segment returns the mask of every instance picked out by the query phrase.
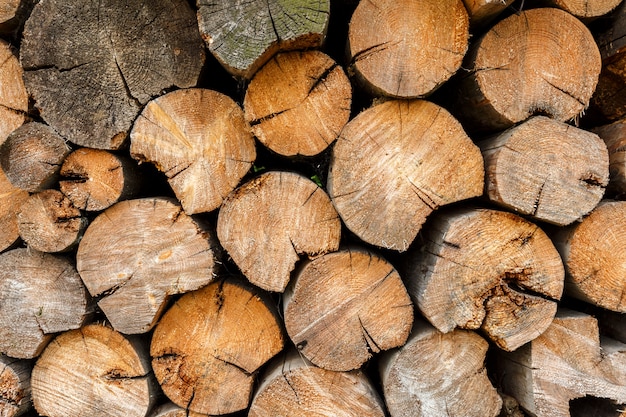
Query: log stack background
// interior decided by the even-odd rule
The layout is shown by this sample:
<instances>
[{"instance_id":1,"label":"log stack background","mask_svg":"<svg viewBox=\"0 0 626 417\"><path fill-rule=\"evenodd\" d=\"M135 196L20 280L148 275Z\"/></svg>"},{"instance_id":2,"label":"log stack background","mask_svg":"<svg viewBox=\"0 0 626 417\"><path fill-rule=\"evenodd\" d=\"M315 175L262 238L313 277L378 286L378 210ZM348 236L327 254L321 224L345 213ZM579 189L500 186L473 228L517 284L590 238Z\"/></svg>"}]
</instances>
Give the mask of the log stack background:
<instances>
[{"instance_id":1,"label":"log stack background","mask_svg":"<svg viewBox=\"0 0 626 417\"><path fill-rule=\"evenodd\" d=\"M523 1L423 0L238 1L0 0L0 416L9 416L453 416L626 416L626 166L626 5L618 1L527 0Z\"/></svg>"}]
</instances>

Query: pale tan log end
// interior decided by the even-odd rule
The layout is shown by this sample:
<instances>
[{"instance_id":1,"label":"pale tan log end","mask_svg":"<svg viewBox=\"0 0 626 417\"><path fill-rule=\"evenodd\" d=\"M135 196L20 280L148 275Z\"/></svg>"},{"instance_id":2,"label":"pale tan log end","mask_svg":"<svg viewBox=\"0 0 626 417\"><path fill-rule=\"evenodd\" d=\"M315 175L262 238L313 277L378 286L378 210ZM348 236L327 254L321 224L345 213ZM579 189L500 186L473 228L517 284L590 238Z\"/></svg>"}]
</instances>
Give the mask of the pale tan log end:
<instances>
[{"instance_id":1,"label":"pale tan log end","mask_svg":"<svg viewBox=\"0 0 626 417\"><path fill-rule=\"evenodd\" d=\"M12 358L0 354L0 416L7 417L17 417L24 414L32 409L31 388L30 378L33 365L32 361Z\"/></svg>"},{"instance_id":2,"label":"pale tan log end","mask_svg":"<svg viewBox=\"0 0 626 417\"><path fill-rule=\"evenodd\" d=\"M27 191L14 186L5 175L4 171L0 167L0 252L13 247L19 239L19 233L17 215L22 204L28 199L29 195Z\"/></svg>"},{"instance_id":3,"label":"pale tan log end","mask_svg":"<svg viewBox=\"0 0 626 417\"><path fill-rule=\"evenodd\" d=\"M28 95L22 78L23 70L9 43L0 39L0 145L3 143L11 132L23 124L26 118L26 113L28 109ZM0 7L0 23L7 11ZM11 7L13 2L19 5L20 1L12 1L4 7Z\"/></svg>"},{"instance_id":4,"label":"pale tan log end","mask_svg":"<svg viewBox=\"0 0 626 417\"><path fill-rule=\"evenodd\" d=\"M596 127L592 131L601 137L604 141L608 149L609 155L609 183L607 188L607 192L619 196L626 195L626 118L622 118L612 123Z\"/></svg>"}]
</instances>

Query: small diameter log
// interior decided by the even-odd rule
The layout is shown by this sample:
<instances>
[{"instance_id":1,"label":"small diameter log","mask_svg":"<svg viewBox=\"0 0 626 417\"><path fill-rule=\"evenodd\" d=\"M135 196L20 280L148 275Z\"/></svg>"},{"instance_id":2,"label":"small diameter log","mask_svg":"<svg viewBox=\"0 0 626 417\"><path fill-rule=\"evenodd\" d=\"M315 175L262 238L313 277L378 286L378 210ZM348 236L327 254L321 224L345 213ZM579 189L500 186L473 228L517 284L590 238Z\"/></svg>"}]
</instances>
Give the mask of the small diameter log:
<instances>
[{"instance_id":1,"label":"small diameter log","mask_svg":"<svg viewBox=\"0 0 626 417\"><path fill-rule=\"evenodd\" d=\"M626 238L626 201L606 201L600 203L596 209L581 222L564 229L560 229L552 238L563 259L566 270L565 290L567 294L588 303L610 310L625 313L626 309L626 254L623 243Z\"/></svg>"},{"instance_id":2,"label":"small diameter log","mask_svg":"<svg viewBox=\"0 0 626 417\"><path fill-rule=\"evenodd\" d=\"M256 156L254 140L241 108L228 96L212 90L194 88L171 92L148 103L135 122L131 134L130 155L141 162L152 162L167 176L170 185L187 214L192 214L211 211L218 208L229 193L236 187L243 176L249 171Z\"/></svg>"},{"instance_id":3,"label":"small diameter log","mask_svg":"<svg viewBox=\"0 0 626 417\"><path fill-rule=\"evenodd\" d=\"M455 330L444 335L423 320L417 320L406 344L400 348L382 355L378 365L386 404L392 417L427 417L431 416L470 417L496 417L500 412L502 401L489 379L485 365L485 359L489 343L475 333L465 330Z\"/></svg>"},{"instance_id":4,"label":"small diameter log","mask_svg":"<svg viewBox=\"0 0 626 417\"><path fill-rule=\"evenodd\" d=\"M348 51L351 62L350 67L360 83L373 94L393 97L412 98L426 96L450 78L460 67L464 56L468 48L469 30L469 21L467 12L461 0L424 0L420 1L404 0L376 0L360 2L350 20L348 38Z\"/></svg>"},{"instance_id":5,"label":"small diameter log","mask_svg":"<svg viewBox=\"0 0 626 417\"><path fill-rule=\"evenodd\" d=\"M59 184L61 192L67 196L75 207L88 211L101 211L122 200L128 199L137 194L141 185L141 177L135 161L123 155L119 155L103 150L83 148L74 151L66 157L60 170L60 179Z\"/></svg>"},{"instance_id":6,"label":"small diameter log","mask_svg":"<svg viewBox=\"0 0 626 417\"><path fill-rule=\"evenodd\" d=\"M269 417L290 416L313 417L348 417L352 416L373 417L385 417L384 405L375 388L362 371L338 372L323 369L313 365L301 357L296 350L291 350L286 354L272 361L261 378L250 407L248 417Z\"/></svg>"},{"instance_id":7,"label":"small diameter log","mask_svg":"<svg viewBox=\"0 0 626 417\"><path fill-rule=\"evenodd\" d=\"M252 127L253 134L267 147L280 155L291 156L301 155L308 156L317 155L326 149L338 136L340 131L349 119L352 93L350 81L340 66L328 56L318 51L280 53L258 71L248 86L244 101L245 117Z\"/></svg>"},{"instance_id":8,"label":"small diameter log","mask_svg":"<svg viewBox=\"0 0 626 417\"><path fill-rule=\"evenodd\" d=\"M2 355L0 355L0 416L7 417L16 417L24 414L32 408L31 391L31 385L30 381L33 364L28 360L21 360Z\"/></svg>"},{"instance_id":9,"label":"small diameter log","mask_svg":"<svg viewBox=\"0 0 626 417\"><path fill-rule=\"evenodd\" d=\"M154 330L150 351L154 372L165 394L176 404L190 411L203 414L218 415L227 414L247 408L250 401L255 374L260 367L282 350L284 342L278 315L272 308L272 302L261 297L261 292L233 281L220 280L198 290L184 295L166 312Z\"/></svg>"},{"instance_id":10,"label":"small diameter log","mask_svg":"<svg viewBox=\"0 0 626 417\"><path fill-rule=\"evenodd\" d=\"M548 7L556 7L562 9L587 23L596 18L607 14L614 10L623 0L542 0L537 1L537 5Z\"/></svg>"},{"instance_id":11,"label":"small diameter log","mask_svg":"<svg viewBox=\"0 0 626 417\"><path fill-rule=\"evenodd\" d=\"M484 183L484 171L483 160L479 149L466 134L459 123L445 109L429 102L420 100L406 101L395 100L379 104L364 111L351 120L342 131L333 149L327 184L329 193L334 205L347 227L362 240L373 245L402 252L408 249L427 217L439 206L482 195Z\"/></svg>"},{"instance_id":12,"label":"small diameter log","mask_svg":"<svg viewBox=\"0 0 626 417\"><path fill-rule=\"evenodd\" d=\"M304 264L296 273L284 296L283 315L287 332L294 344L305 357L317 366L334 371L349 371L359 368L376 353L403 345L409 336L413 322L413 305L399 274L389 262L373 253L363 249L348 249L324 255Z\"/></svg>"},{"instance_id":13,"label":"small diameter log","mask_svg":"<svg viewBox=\"0 0 626 417\"><path fill-rule=\"evenodd\" d=\"M490 23L515 0L462 0L468 12L471 28L475 30L486 27Z\"/></svg>"},{"instance_id":14,"label":"small diameter log","mask_svg":"<svg viewBox=\"0 0 626 417\"><path fill-rule=\"evenodd\" d=\"M98 305L116 330L126 334L144 333L150 330L159 318L170 296L194 290L209 283L215 278L214 239L205 227L183 212L182 208L171 199L155 197L125 201L115 204L95 218L87 229L79 245L76 256L77 269L91 295L98 300Z\"/></svg>"},{"instance_id":15,"label":"small diameter log","mask_svg":"<svg viewBox=\"0 0 626 417\"><path fill-rule=\"evenodd\" d=\"M564 309L559 311L553 322L542 335L514 352L500 352L497 362L496 379L501 382L503 390L517 399L523 408L531 415L537 417L570 417L570 401L587 396L610 399L619 404L626 404L626 345L610 339L599 339L597 320L591 316L570 310Z\"/></svg>"},{"instance_id":16,"label":"small diameter log","mask_svg":"<svg viewBox=\"0 0 626 417\"><path fill-rule=\"evenodd\" d=\"M556 120L567 121L578 117L587 107L597 84L601 68L601 60L597 45L589 30L576 18L563 10L552 8L540 8L525 11L512 15L498 23L473 45L463 66L469 70L468 75L462 76L455 92L455 101L450 107L467 129L478 133L504 130L538 113L545 114Z\"/></svg>"},{"instance_id":17,"label":"small diameter log","mask_svg":"<svg viewBox=\"0 0 626 417\"><path fill-rule=\"evenodd\" d=\"M24 248L19 248L0 254L0 351L14 358L29 359L38 356L55 333L78 328L83 324L90 311L87 292L77 272L69 259Z\"/></svg>"},{"instance_id":18,"label":"small diameter log","mask_svg":"<svg viewBox=\"0 0 626 417\"><path fill-rule=\"evenodd\" d=\"M609 180L609 158L606 144L595 134L543 116L537 116L529 119L521 124L487 140L479 142L485 163L486 179L486 194L491 201L521 214L528 215L534 219L562 226L580 219L591 211L602 199Z\"/></svg>"},{"instance_id":19,"label":"small diameter log","mask_svg":"<svg viewBox=\"0 0 626 417\"><path fill-rule=\"evenodd\" d=\"M341 225L339 217L326 193L312 181L296 173L271 171L249 181L238 188L227 198L219 212L217 223L217 235L221 244L248 280L255 285L268 291L283 292L289 281L290 275L301 255L314 256L335 251L339 248Z\"/></svg>"},{"instance_id":20,"label":"small diameter log","mask_svg":"<svg viewBox=\"0 0 626 417\"><path fill-rule=\"evenodd\" d=\"M186 88L196 85L205 57L202 40L199 33L195 15L188 2L183 0L107 0L86 3L82 0L54 0L37 3L25 25L20 51L26 84L44 120L69 141L82 146L103 149L119 149L124 143L133 122L144 105L167 89L174 87Z\"/></svg>"},{"instance_id":21,"label":"small diameter log","mask_svg":"<svg viewBox=\"0 0 626 417\"><path fill-rule=\"evenodd\" d=\"M330 1L326 0L254 0L250 1L238 0L221 0L215 1L197 0L199 29L208 48L227 71L238 77L248 79L276 53L282 51L319 48L325 40L330 10Z\"/></svg>"},{"instance_id":22,"label":"small diameter log","mask_svg":"<svg viewBox=\"0 0 626 417\"><path fill-rule=\"evenodd\" d=\"M145 417L158 393L158 387L151 373L149 358L145 348L137 341L131 341L109 327L92 323L78 330L73 330L59 335L49 344L35 364L31 378L33 402L38 414L53 417L79 417L90 416L97 417L112 416Z\"/></svg>"},{"instance_id":23,"label":"small diameter log","mask_svg":"<svg viewBox=\"0 0 626 417\"><path fill-rule=\"evenodd\" d=\"M47 125L36 122L32 122L23 125L12 132L0 147L0 165L13 185L29 192L41 191L52 186L57 180L61 165L65 157L69 154L71 150L63 138Z\"/></svg>"},{"instance_id":24,"label":"small diameter log","mask_svg":"<svg viewBox=\"0 0 626 417\"><path fill-rule=\"evenodd\" d=\"M594 128L591 130L603 139L608 149L609 157L609 181L607 189L607 193L620 196L626 194L626 117L612 123Z\"/></svg>"},{"instance_id":25,"label":"small diameter log","mask_svg":"<svg viewBox=\"0 0 626 417\"><path fill-rule=\"evenodd\" d=\"M28 110L28 95L22 77L23 71L18 59L13 53L10 44L0 39L0 145L4 142L10 133L24 123L26 114ZM2 16L3 11L0 6L0 16Z\"/></svg>"},{"instance_id":26,"label":"small diameter log","mask_svg":"<svg viewBox=\"0 0 626 417\"><path fill-rule=\"evenodd\" d=\"M405 276L410 294L423 314L440 332L447 333L458 327L468 329L480 329L501 349L512 351L540 335L550 324L557 310L557 303L563 292L564 268L559 254L546 234L534 224L511 213L485 209L472 209L466 208L439 214L433 221L424 237L424 245L408 255Z\"/></svg>"},{"instance_id":27,"label":"small diameter log","mask_svg":"<svg viewBox=\"0 0 626 417\"><path fill-rule=\"evenodd\" d=\"M19 240L19 234L17 216L21 206L29 197L28 192L12 185L2 169L0 169L0 252L10 248Z\"/></svg>"},{"instance_id":28,"label":"small diameter log","mask_svg":"<svg viewBox=\"0 0 626 417\"><path fill-rule=\"evenodd\" d=\"M71 202L64 194L57 190L50 189L33 194L23 203L17 216L19 234L25 243L32 249L43 252L65 252L74 248L78 243L88 223L87 218L82 216L80 210L73 206Z\"/></svg>"}]
</instances>

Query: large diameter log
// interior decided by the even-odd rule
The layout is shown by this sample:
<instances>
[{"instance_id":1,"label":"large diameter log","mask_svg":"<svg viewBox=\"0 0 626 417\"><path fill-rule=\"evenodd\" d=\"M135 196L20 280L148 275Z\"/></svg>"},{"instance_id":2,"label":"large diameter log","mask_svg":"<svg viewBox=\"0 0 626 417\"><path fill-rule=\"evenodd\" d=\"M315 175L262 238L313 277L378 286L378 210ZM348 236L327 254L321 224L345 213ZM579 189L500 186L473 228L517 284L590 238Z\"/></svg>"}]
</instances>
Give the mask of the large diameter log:
<instances>
[{"instance_id":1,"label":"large diameter log","mask_svg":"<svg viewBox=\"0 0 626 417\"><path fill-rule=\"evenodd\" d=\"M53 417L80 417L89 416L98 417L111 416L144 417L148 412L157 396L157 385L151 372L147 349L137 341L128 339L112 329L102 325L92 324L79 329L70 331L57 336L47 347L37 361L32 372L31 381L33 402L38 414Z\"/></svg>"},{"instance_id":2,"label":"large diameter log","mask_svg":"<svg viewBox=\"0 0 626 417\"><path fill-rule=\"evenodd\" d=\"M291 156L301 155L308 156L317 155L326 149L337 137L349 118L352 93L350 81L340 66L328 56L318 51L280 53L260 69L251 81L246 91L244 106L245 115L252 128L254 135L267 147L280 155Z\"/></svg>"},{"instance_id":3,"label":"large diameter log","mask_svg":"<svg viewBox=\"0 0 626 417\"><path fill-rule=\"evenodd\" d=\"M238 188L227 198L219 212L217 223L217 235L220 242L235 263L250 282L268 291L283 292L289 281L290 274L302 254L311 257L338 250L341 232L341 223L338 215L326 193L312 181L296 173L271 171L249 181Z\"/></svg>"},{"instance_id":4,"label":"large diameter log","mask_svg":"<svg viewBox=\"0 0 626 417\"><path fill-rule=\"evenodd\" d=\"M326 0L254 0L250 1L238 0L222 0L216 1L198 0L198 22L201 34L209 50L229 73L249 80L258 69L276 53L282 51L319 48L325 40L330 10L330 1Z\"/></svg>"},{"instance_id":5,"label":"large diameter log","mask_svg":"<svg viewBox=\"0 0 626 417\"><path fill-rule=\"evenodd\" d=\"M585 22L589 22L598 17L606 15L615 9L623 0L588 0L584 1L578 0L539 0L536 4L546 7L556 7L566 11Z\"/></svg>"},{"instance_id":6,"label":"large diameter log","mask_svg":"<svg viewBox=\"0 0 626 417\"><path fill-rule=\"evenodd\" d=\"M61 165L65 157L69 154L71 150L63 138L53 129L47 125L35 121L21 126L11 133L0 147L0 165L13 185L30 192L35 192L50 188L57 181Z\"/></svg>"},{"instance_id":7,"label":"large diameter log","mask_svg":"<svg viewBox=\"0 0 626 417\"><path fill-rule=\"evenodd\" d=\"M170 296L194 290L212 281L215 277L214 238L207 228L183 212L182 208L171 199L155 197L120 202L110 207L93 220L87 229L79 245L76 255L77 268L87 288L116 330L128 334L148 332L156 323Z\"/></svg>"},{"instance_id":8,"label":"large diameter log","mask_svg":"<svg viewBox=\"0 0 626 417\"><path fill-rule=\"evenodd\" d=\"M284 295L283 310L286 330L292 341L303 355L315 365L332 371L349 371L359 368L376 353L403 345L408 338L413 322L413 305L399 274L391 264L381 257L367 250L354 248L324 255L304 264L295 274L291 283Z\"/></svg>"},{"instance_id":9,"label":"large diameter log","mask_svg":"<svg viewBox=\"0 0 626 417\"><path fill-rule=\"evenodd\" d=\"M104 149L118 149L123 145L132 123L144 105L151 99L171 87L190 87L196 85L205 58L203 46L194 14L187 1L108 0L97 2L85 2L81 0L40 2L34 8L25 26L20 51L20 59L25 70L24 77L27 86L43 119L69 141L82 146Z\"/></svg>"},{"instance_id":10,"label":"large diameter log","mask_svg":"<svg viewBox=\"0 0 626 417\"><path fill-rule=\"evenodd\" d=\"M591 130L604 140L609 153L609 180L607 192L618 196L626 194L626 117L612 123L596 127Z\"/></svg>"},{"instance_id":11,"label":"large diameter log","mask_svg":"<svg viewBox=\"0 0 626 417\"><path fill-rule=\"evenodd\" d=\"M501 382L503 390L516 398L524 409L533 417L570 417L570 401L587 396L610 399L619 404L626 404L626 345L610 339L599 339L597 320L591 316L570 310L563 309L559 311L553 322L542 335L514 352L502 352L498 356L496 377Z\"/></svg>"},{"instance_id":12,"label":"large diameter log","mask_svg":"<svg viewBox=\"0 0 626 417\"><path fill-rule=\"evenodd\" d=\"M483 160L479 149L466 134L459 123L445 109L427 101L419 100L408 101L392 100L375 106L359 114L346 125L334 146L328 176L328 191L334 205L346 226L362 240L373 245L402 252L407 250L429 215L440 206L481 195L483 191L484 177Z\"/></svg>"},{"instance_id":13,"label":"large diameter log","mask_svg":"<svg viewBox=\"0 0 626 417\"><path fill-rule=\"evenodd\" d=\"M19 248L0 254L0 351L14 358L30 359L38 356L55 333L78 328L83 324L90 311L87 292L75 268L69 259L24 248Z\"/></svg>"},{"instance_id":14,"label":"large diameter log","mask_svg":"<svg viewBox=\"0 0 626 417\"><path fill-rule=\"evenodd\" d=\"M0 354L0 416L5 417L17 417L29 411L32 407L30 378L33 365L31 361L12 358Z\"/></svg>"},{"instance_id":15,"label":"large diameter log","mask_svg":"<svg viewBox=\"0 0 626 417\"><path fill-rule=\"evenodd\" d=\"M360 2L350 20L348 38L348 51L351 62L350 69L355 73L357 80L374 94L394 97L411 98L426 96L446 81L459 69L468 47L469 31L469 21L467 12L461 0L425 0L421 1L401 0L377 0Z\"/></svg>"},{"instance_id":16,"label":"large diameter log","mask_svg":"<svg viewBox=\"0 0 626 417\"><path fill-rule=\"evenodd\" d=\"M623 313L626 312L626 254L623 249L623 243L626 238L626 202L618 201L605 201L600 203L594 211L581 222L564 229L560 229L553 237L555 244L562 256L566 270L565 290L567 294L584 301L606 309Z\"/></svg>"},{"instance_id":17,"label":"large diameter log","mask_svg":"<svg viewBox=\"0 0 626 417\"><path fill-rule=\"evenodd\" d=\"M398 349L382 354L379 363L379 371L386 404L392 417L421 417L438 416L461 417L496 417L500 411L502 400L488 378L485 360L488 347L488 342L474 332L463 330L455 330L446 334L441 333L424 321L417 320L406 344Z\"/></svg>"},{"instance_id":18,"label":"large diameter log","mask_svg":"<svg viewBox=\"0 0 626 417\"><path fill-rule=\"evenodd\" d=\"M0 169L0 252L10 248L15 245L19 238L19 233L17 215L23 202L27 200L29 196L28 192L12 185L1 167Z\"/></svg>"},{"instance_id":19,"label":"large diameter log","mask_svg":"<svg viewBox=\"0 0 626 417\"><path fill-rule=\"evenodd\" d=\"M270 359L282 350L284 342L281 327L277 313L272 307L272 302L262 297L260 291L233 281L220 280L198 290L184 295L166 312L154 330L150 350L154 372L165 394L176 404L192 412L214 415L228 414L249 407L256 371Z\"/></svg>"},{"instance_id":20,"label":"large diameter log","mask_svg":"<svg viewBox=\"0 0 626 417\"><path fill-rule=\"evenodd\" d=\"M193 88L171 92L148 103L135 122L131 132L131 156L141 162L152 162L167 176L169 183L187 214L192 214L211 211L218 208L229 193L236 187L243 176L249 171L256 156L255 144L242 110L235 101L223 94L212 90Z\"/></svg>"},{"instance_id":21,"label":"large diameter log","mask_svg":"<svg viewBox=\"0 0 626 417\"><path fill-rule=\"evenodd\" d=\"M557 303L563 292L564 268L560 256L548 236L536 225L511 213L486 209L476 209L464 208L440 214L434 218L424 237L424 245L408 254L405 277L410 294L425 317L440 331L446 333L457 327L468 329L479 329L501 349L512 351L540 335L550 324L557 310Z\"/></svg>"},{"instance_id":22,"label":"large diameter log","mask_svg":"<svg viewBox=\"0 0 626 417\"><path fill-rule=\"evenodd\" d=\"M580 219L591 211L602 199L609 180L609 158L606 144L595 134L543 116L537 116L529 119L521 124L487 140L479 142L485 163L486 179L486 194L491 201L521 214L527 215L534 219L562 226Z\"/></svg>"},{"instance_id":23,"label":"large diameter log","mask_svg":"<svg viewBox=\"0 0 626 417\"><path fill-rule=\"evenodd\" d=\"M286 417L290 416L313 417L348 417L352 416L373 417L381 417L385 415L383 403L374 386L362 371L339 372L323 369L315 366L301 357L296 350L290 350L284 355L272 361L260 379L259 386L256 390L248 413L248 417Z\"/></svg>"},{"instance_id":24,"label":"large diameter log","mask_svg":"<svg viewBox=\"0 0 626 417\"><path fill-rule=\"evenodd\" d=\"M514 14L499 22L474 44L468 54L464 66L469 72L460 79L452 110L468 130L479 132L504 130L538 113L545 114L558 121L568 121L578 117L587 107L597 84L601 68L600 53L591 32L576 18L563 10L552 8L538 8Z\"/></svg>"},{"instance_id":25,"label":"large diameter log","mask_svg":"<svg viewBox=\"0 0 626 417\"><path fill-rule=\"evenodd\" d=\"M24 123L27 110L28 110L28 95L22 78L23 72L22 68L9 43L0 39L0 145L4 142L9 134Z\"/></svg>"}]
</instances>

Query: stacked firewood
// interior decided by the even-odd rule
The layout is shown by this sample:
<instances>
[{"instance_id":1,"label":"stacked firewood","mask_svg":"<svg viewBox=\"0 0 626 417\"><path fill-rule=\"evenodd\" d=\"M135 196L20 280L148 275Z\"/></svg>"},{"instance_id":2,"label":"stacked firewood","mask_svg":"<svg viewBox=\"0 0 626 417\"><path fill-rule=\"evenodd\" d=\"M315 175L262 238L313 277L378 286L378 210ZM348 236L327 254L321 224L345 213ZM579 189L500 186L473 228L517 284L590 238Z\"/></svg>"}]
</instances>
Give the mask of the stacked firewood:
<instances>
[{"instance_id":1,"label":"stacked firewood","mask_svg":"<svg viewBox=\"0 0 626 417\"><path fill-rule=\"evenodd\" d=\"M517 416L626 416L626 144L626 4L616 0L361 0L219 0L0 0L0 416L337 416Z\"/></svg>"}]
</instances>

